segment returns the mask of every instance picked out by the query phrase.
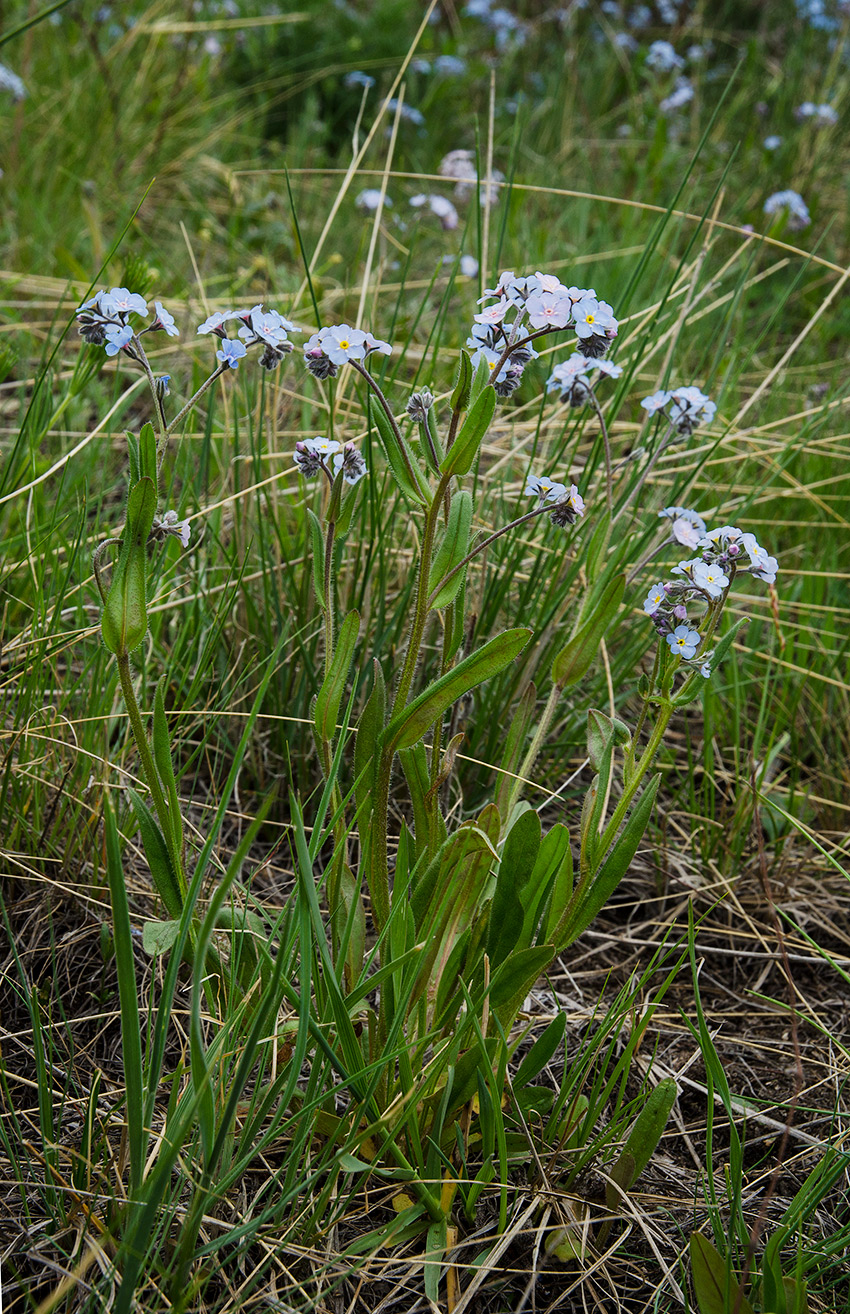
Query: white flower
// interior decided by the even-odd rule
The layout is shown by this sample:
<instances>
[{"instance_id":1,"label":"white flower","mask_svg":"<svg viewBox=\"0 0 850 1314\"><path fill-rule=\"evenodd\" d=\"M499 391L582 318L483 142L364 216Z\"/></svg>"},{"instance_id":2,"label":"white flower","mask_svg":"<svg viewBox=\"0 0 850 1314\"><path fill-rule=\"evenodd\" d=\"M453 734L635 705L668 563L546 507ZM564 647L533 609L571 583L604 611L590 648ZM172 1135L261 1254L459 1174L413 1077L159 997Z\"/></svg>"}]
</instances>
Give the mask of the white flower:
<instances>
[{"instance_id":1,"label":"white flower","mask_svg":"<svg viewBox=\"0 0 850 1314\"><path fill-rule=\"evenodd\" d=\"M547 327L558 329L566 328L572 318L573 302L562 288L560 292L545 290L530 294L525 305L531 327L538 330Z\"/></svg>"},{"instance_id":2,"label":"white flower","mask_svg":"<svg viewBox=\"0 0 850 1314\"><path fill-rule=\"evenodd\" d=\"M229 310L213 312L197 329L197 334L201 334L216 333L226 322L235 317L235 313Z\"/></svg>"},{"instance_id":3,"label":"white flower","mask_svg":"<svg viewBox=\"0 0 850 1314\"><path fill-rule=\"evenodd\" d=\"M154 322L151 326L151 330L164 330L168 336L179 336L179 331L173 317L164 307L161 302L157 300L154 303L156 318Z\"/></svg>"},{"instance_id":4,"label":"white flower","mask_svg":"<svg viewBox=\"0 0 850 1314\"><path fill-rule=\"evenodd\" d=\"M355 360L362 360L366 353L366 334L361 330L343 324L325 328L320 331L319 338L322 351L336 365Z\"/></svg>"},{"instance_id":5,"label":"white flower","mask_svg":"<svg viewBox=\"0 0 850 1314\"><path fill-rule=\"evenodd\" d=\"M695 585L714 598L720 597L724 588L728 587L730 581L718 565L697 560L694 564L691 576Z\"/></svg>"},{"instance_id":6,"label":"white flower","mask_svg":"<svg viewBox=\"0 0 850 1314\"><path fill-rule=\"evenodd\" d=\"M459 269L460 274L469 278L476 278L479 272L479 263L477 259L470 255L465 254L460 257Z\"/></svg>"},{"instance_id":7,"label":"white flower","mask_svg":"<svg viewBox=\"0 0 850 1314\"><path fill-rule=\"evenodd\" d=\"M529 472L524 492L524 496L535 495L539 498L540 505L550 502L558 502L567 492L566 486L545 476L539 477Z\"/></svg>"},{"instance_id":8,"label":"white flower","mask_svg":"<svg viewBox=\"0 0 850 1314\"><path fill-rule=\"evenodd\" d=\"M643 399L640 404L648 413L651 417L666 406L670 400L672 394L668 391L660 390L650 396Z\"/></svg>"},{"instance_id":9,"label":"white flower","mask_svg":"<svg viewBox=\"0 0 850 1314\"><path fill-rule=\"evenodd\" d=\"M380 189L368 188L361 191L356 198L355 204L358 208L367 212L373 212L377 210L381 204L381 193ZM392 207L393 203L389 196L385 194L383 203L385 207Z\"/></svg>"}]
</instances>

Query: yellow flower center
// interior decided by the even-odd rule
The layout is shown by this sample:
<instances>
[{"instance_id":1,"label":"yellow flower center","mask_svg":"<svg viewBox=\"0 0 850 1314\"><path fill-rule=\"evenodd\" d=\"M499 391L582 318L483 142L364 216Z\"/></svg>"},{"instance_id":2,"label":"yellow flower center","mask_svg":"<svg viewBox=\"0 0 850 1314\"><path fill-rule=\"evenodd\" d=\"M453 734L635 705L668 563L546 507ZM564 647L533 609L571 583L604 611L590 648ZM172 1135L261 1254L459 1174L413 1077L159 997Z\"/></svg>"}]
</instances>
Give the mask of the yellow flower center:
<instances>
[{"instance_id":1,"label":"yellow flower center","mask_svg":"<svg viewBox=\"0 0 850 1314\"><path fill-rule=\"evenodd\" d=\"M343 339L339 341L339 346L344 350L348 349L350 344L348 340Z\"/></svg>"},{"instance_id":2,"label":"yellow flower center","mask_svg":"<svg viewBox=\"0 0 850 1314\"><path fill-rule=\"evenodd\" d=\"M590 313L586 315L586 323L591 324L595 322L594 314Z\"/></svg>"}]
</instances>

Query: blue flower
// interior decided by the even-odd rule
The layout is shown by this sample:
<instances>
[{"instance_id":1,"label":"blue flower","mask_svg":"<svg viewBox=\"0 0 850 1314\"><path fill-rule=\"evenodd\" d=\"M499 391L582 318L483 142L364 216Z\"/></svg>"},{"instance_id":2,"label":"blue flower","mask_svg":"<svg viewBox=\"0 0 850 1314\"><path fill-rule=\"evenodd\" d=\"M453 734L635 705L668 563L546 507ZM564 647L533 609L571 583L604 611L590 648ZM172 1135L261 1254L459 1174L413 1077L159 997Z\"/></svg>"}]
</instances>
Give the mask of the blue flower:
<instances>
[{"instance_id":1,"label":"blue flower","mask_svg":"<svg viewBox=\"0 0 850 1314\"><path fill-rule=\"evenodd\" d=\"M111 357L117 355L119 351L128 345L133 336L133 328L128 325L110 324L105 329L105 346L106 354Z\"/></svg>"},{"instance_id":2,"label":"blue flower","mask_svg":"<svg viewBox=\"0 0 850 1314\"><path fill-rule=\"evenodd\" d=\"M168 336L179 336L179 331L173 317L163 306L161 302L155 300L154 304L156 317L151 327L151 331L160 330L164 330Z\"/></svg>"},{"instance_id":3,"label":"blue flower","mask_svg":"<svg viewBox=\"0 0 850 1314\"><path fill-rule=\"evenodd\" d=\"M541 506L547 502L557 503L567 492L566 486L550 479L545 476L539 477L529 472L527 479L524 495L537 495Z\"/></svg>"},{"instance_id":4,"label":"blue flower","mask_svg":"<svg viewBox=\"0 0 850 1314\"><path fill-rule=\"evenodd\" d=\"M116 315L134 313L141 315L148 315L147 304L141 295L133 293L123 287L114 287L107 293L101 294L101 310L106 314Z\"/></svg>"},{"instance_id":5,"label":"blue flower","mask_svg":"<svg viewBox=\"0 0 850 1314\"><path fill-rule=\"evenodd\" d=\"M685 659L691 659L695 654L700 642L700 636L698 632L690 629L687 625L678 625L672 633L666 636L668 644L673 653Z\"/></svg>"},{"instance_id":6,"label":"blue flower","mask_svg":"<svg viewBox=\"0 0 850 1314\"><path fill-rule=\"evenodd\" d=\"M648 615L653 615L667 600L667 593L664 584L659 582L651 588L643 606L644 611Z\"/></svg>"},{"instance_id":7,"label":"blue flower","mask_svg":"<svg viewBox=\"0 0 850 1314\"><path fill-rule=\"evenodd\" d=\"M243 342L236 339L224 338L222 342L222 348L216 352L216 357L228 368L236 369L240 359L247 355L247 350Z\"/></svg>"}]
</instances>

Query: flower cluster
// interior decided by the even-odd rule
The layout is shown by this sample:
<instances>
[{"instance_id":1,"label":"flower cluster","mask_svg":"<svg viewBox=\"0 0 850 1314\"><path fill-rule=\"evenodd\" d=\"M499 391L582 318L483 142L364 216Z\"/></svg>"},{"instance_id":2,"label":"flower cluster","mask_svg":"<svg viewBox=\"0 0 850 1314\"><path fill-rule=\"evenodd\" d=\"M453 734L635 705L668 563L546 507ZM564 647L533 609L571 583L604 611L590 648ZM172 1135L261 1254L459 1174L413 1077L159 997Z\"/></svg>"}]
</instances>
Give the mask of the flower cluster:
<instances>
[{"instance_id":1,"label":"flower cluster","mask_svg":"<svg viewBox=\"0 0 850 1314\"><path fill-rule=\"evenodd\" d=\"M304 361L309 371L318 379L334 378L341 364L361 361L374 352L390 356L392 349L391 344L375 338L371 333L343 324L321 328L309 338L304 347Z\"/></svg>"},{"instance_id":2,"label":"flower cluster","mask_svg":"<svg viewBox=\"0 0 850 1314\"><path fill-rule=\"evenodd\" d=\"M682 386L669 390L660 390L641 401L641 406L652 416L659 412L664 413L679 435L690 435L698 425L711 423L716 411L716 404L712 401L695 386Z\"/></svg>"},{"instance_id":3,"label":"flower cluster","mask_svg":"<svg viewBox=\"0 0 850 1314\"><path fill-rule=\"evenodd\" d=\"M799 231L808 226L811 222L810 214L806 204L801 195L792 189L786 189L773 194L766 199L763 208L764 214L773 215L783 211L787 211L789 228L793 231Z\"/></svg>"},{"instance_id":4,"label":"flower cluster","mask_svg":"<svg viewBox=\"0 0 850 1314\"><path fill-rule=\"evenodd\" d=\"M675 50L671 43L665 40L656 40L650 45L646 59L646 67L657 72L670 72L684 67L685 61Z\"/></svg>"},{"instance_id":5,"label":"flower cluster","mask_svg":"<svg viewBox=\"0 0 850 1314\"><path fill-rule=\"evenodd\" d=\"M795 111L795 117L800 121L811 120L816 127L833 126L838 122L838 115L834 107L826 103L816 104L806 100Z\"/></svg>"},{"instance_id":6,"label":"flower cluster","mask_svg":"<svg viewBox=\"0 0 850 1314\"><path fill-rule=\"evenodd\" d=\"M455 181L455 198L460 201L468 200L478 182L478 175L475 156L471 149L459 148L449 152L441 160L438 171L441 176ZM494 168L490 174L490 186L484 180L479 187L479 198L481 206L488 203L495 206L499 198L499 185L505 181L505 175L499 170Z\"/></svg>"},{"instance_id":7,"label":"flower cluster","mask_svg":"<svg viewBox=\"0 0 850 1314\"><path fill-rule=\"evenodd\" d=\"M149 313L147 302L140 294L131 292L125 287L114 287L108 291L102 290L78 307L75 312L78 323L78 332L90 345L104 346L108 356L113 356L123 349L131 356L137 357L131 344L136 333L129 321L130 314L146 317ZM172 316L159 301L154 301L155 319L141 332L164 331L170 336L176 336L179 332Z\"/></svg>"},{"instance_id":8,"label":"flower cluster","mask_svg":"<svg viewBox=\"0 0 850 1314\"><path fill-rule=\"evenodd\" d=\"M569 489L564 485L545 476L538 476L528 473L524 495L537 496L540 508L548 503L555 504L549 518L553 524L562 528L572 524L585 513L585 504L576 485L572 484Z\"/></svg>"},{"instance_id":9,"label":"flower cluster","mask_svg":"<svg viewBox=\"0 0 850 1314\"><path fill-rule=\"evenodd\" d=\"M298 441L294 455L294 460L300 471L306 477L312 477L321 470L332 481L331 467L334 475L341 471L343 480L350 485L355 485L367 472L366 463L353 443L349 442L340 447L338 442L321 437Z\"/></svg>"},{"instance_id":10,"label":"flower cluster","mask_svg":"<svg viewBox=\"0 0 850 1314\"><path fill-rule=\"evenodd\" d=\"M555 275L538 273L520 278L511 271L504 271L494 288L485 290L481 302L493 301L477 315L467 345L473 348L472 362L476 367L485 360L493 376L492 380L498 395L507 396L518 386L525 366L534 355L522 333L538 334L547 331L571 329L579 339L585 358L601 358L617 334L618 324L608 303L599 301L594 290L564 286Z\"/></svg>"},{"instance_id":11,"label":"flower cluster","mask_svg":"<svg viewBox=\"0 0 850 1314\"><path fill-rule=\"evenodd\" d=\"M214 312L196 329L199 335L211 334L221 339L221 347L216 353L217 359L227 368L238 368L239 360L245 357L249 348L257 345L263 348L258 362L264 369L273 370L293 347L288 338L288 333L300 331L275 310L266 310L260 303L249 310L231 310ZM225 326L229 321L241 321L237 339L229 339Z\"/></svg>"},{"instance_id":12,"label":"flower cluster","mask_svg":"<svg viewBox=\"0 0 850 1314\"><path fill-rule=\"evenodd\" d=\"M589 398L591 390L590 372L597 369L606 376L617 379L622 373L622 367L604 358L594 359L579 353L575 353L565 361L555 366L546 384L547 391L559 390L561 402L576 407L583 405Z\"/></svg>"},{"instance_id":13,"label":"flower cluster","mask_svg":"<svg viewBox=\"0 0 850 1314\"><path fill-rule=\"evenodd\" d=\"M702 533L696 544L700 555L681 562L670 573L678 578L654 584L647 595L643 609L651 618L659 635L664 638L673 653L687 662L695 661L704 677L711 674L710 654L699 651L703 641L699 628L692 628L689 618L689 606L700 605L704 607L703 615L695 622L698 627L708 615L713 604L724 597L737 573L748 573L767 583L774 583L778 570L777 561L760 546L754 535L728 525ZM685 521L694 529L705 526L697 513L671 506L660 513L676 521Z\"/></svg>"}]
</instances>

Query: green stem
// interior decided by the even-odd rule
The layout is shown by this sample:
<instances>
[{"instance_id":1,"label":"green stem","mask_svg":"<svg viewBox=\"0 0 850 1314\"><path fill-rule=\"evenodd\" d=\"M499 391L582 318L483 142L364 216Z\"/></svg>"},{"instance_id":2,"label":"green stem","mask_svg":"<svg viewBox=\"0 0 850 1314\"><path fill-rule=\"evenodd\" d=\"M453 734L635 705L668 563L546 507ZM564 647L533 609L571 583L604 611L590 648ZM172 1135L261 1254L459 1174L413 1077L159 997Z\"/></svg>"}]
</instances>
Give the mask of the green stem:
<instances>
[{"instance_id":1,"label":"green stem","mask_svg":"<svg viewBox=\"0 0 850 1314\"><path fill-rule=\"evenodd\" d=\"M514 528L535 518L552 509L551 505L545 503L504 526L487 537L470 552L438 582L428 599L428 606L432 605L434 599L445 585L449 581L473 559L488 548L492 543Z\"/></svg>"},{"instance_id":2,"label":"green stem","mask_svg":"<svg viewBox=\"0 0 850 1314\"><path fill-rule=\"evenodd\" d=\"M173 419L168 427L168 432L173 431L193 407L199 399L220 376L231 367L223 363L216 369L200 387Z\"/></svg>"},{"instance_id":3,"label":"green stem","mask_svg":"<svg viewBox=\"0 0 850 1314\"><path fill-rule=\"evenodd\" d=\"M610 438L606 422L600 406L592 387L588 387L588 395L593 409L600 424L603 439L606 468L606 499L609 517L613 518L613 481Z\"/></svg>"},{"instance_id":4,"label":"green stem","mask_svg":"<svg viewBox=\"0 0 850 1314\"><path fill-rule=\"evenodd\" d=\"M419 652L430 607L428 584L436 528L445 492L449 486L452 475L442 475L431 505L427 510L420 559L415 607L410 637L391 715L396 716L406 704L419 656Z\"/></svg>"},{"instance_id":5,"label":"green stem","mask_svg":"<svg viewBox=\"0 0 850 1314\"><path fill-rule=\"evenodd\" d=\"M129 654L115 656L124 700L128 713L145 780L153 800L159 824L173 864L183 898L185 898L187 890L181 855L175 844L167 803L160 784L154 760L133 687Z\"/></svg>"},{"instance_id":6,"label":"green stem","mask_svg":"<svg viewBox=\"0 0 850 1314\"><path fill-rule=\"evenodd\" d=\"M157 393L156 380L150 365L143 346L138 335L134 335L132 342L139 361L147 377L148 383L151 391L156 418L157 440L157 468L161 463L164 454L168 436L163 409Z\"/></svg>"}]
</instances>

